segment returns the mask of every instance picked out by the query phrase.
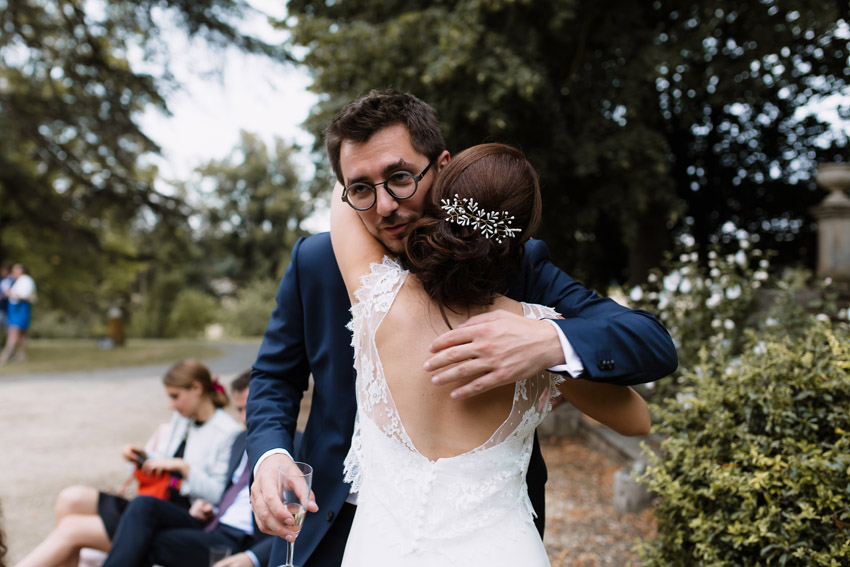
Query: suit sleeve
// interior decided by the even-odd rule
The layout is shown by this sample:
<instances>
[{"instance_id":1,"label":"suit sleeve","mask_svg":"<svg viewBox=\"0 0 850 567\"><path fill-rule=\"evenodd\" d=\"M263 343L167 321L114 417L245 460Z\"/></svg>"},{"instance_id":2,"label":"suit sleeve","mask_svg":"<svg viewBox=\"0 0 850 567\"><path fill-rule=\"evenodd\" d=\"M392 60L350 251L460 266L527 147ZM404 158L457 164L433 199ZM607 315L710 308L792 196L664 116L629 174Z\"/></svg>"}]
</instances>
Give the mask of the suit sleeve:
<instances>
[{"instance_id":1,"label":"suit sleeve","mask_svg":"<svg viewBox=\"0 0 850 567\"><path fill-rule=\"evenodd\" d=\"M276 298L276 307L272 313L266 332L251 373L249 395L247 406L248 454L252 468L262 454L272 449L282 448L294 455L293 442L301 399L308 386L310 369L305 349L303 320L304 314L299 278L299 251L304 240L300 239L293 249L291 261L282 279Z\"/></svg>"},{"instance_id":2,"label":"suit sleeve","mask_svg":"<svg viewBox=\"0 0 850 567\"><path fill-rule=\"evenodd\" d=\"M532 240L526 246L524 288L519 299L553 307L565 318L556 322L579 356L585 368L582 378L618 385L633 385L655 381L673 372L678 364L676 349L668 332L654 316L646 311L627 308L584 287L551 263L548 248L543 242Z\"/></svg>"},{"instance_id":3,"label":"suit sleeve","mask_svg":"<svg viewBox=\"0 0 850 567\"><path fill-rule=\"evenodd\" d=\"M275 538L261 532L255 532L255 543L249 549L257 558L261 566L268 565L271 559L271 550Z\"/></svg>"}]
</instances>

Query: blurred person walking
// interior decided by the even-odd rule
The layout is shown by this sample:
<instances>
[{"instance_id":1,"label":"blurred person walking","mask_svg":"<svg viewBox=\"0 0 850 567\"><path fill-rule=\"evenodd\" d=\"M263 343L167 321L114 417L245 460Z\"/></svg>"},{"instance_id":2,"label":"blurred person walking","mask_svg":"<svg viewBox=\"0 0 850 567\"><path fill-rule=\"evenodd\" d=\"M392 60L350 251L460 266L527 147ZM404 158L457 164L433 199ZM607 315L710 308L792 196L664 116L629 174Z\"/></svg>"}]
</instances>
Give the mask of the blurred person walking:
<instances>
[{"instance_id":1,"label":"blurred person walking","mask_svg":"<svg viewBox=\"0 0 850 567\"><path fill-rule=\"evenodd\" d=\"M36 286L33 279L22 264L15 264L11 270L11 277L14 278L14 282L5 294L8 301L6 312L6 322L7 336L5 345L0 355L0 365L5 364L15 355L15 361L24 362L26 358L27 331L30 325L31 317L31 305L36 299Z\"/></svg>"},{"instance_id":2,"label":"blurred person walking","mask_svg":"<svg viewBox=\"0 0 850 567\"><path fill-rule=\"evenodd\" d=\"M0 336L5 342L6 328L6 316L8 304L8 297L7 295L14 281L11 275L11 264L3 264L0 268L0 332Z\"/></svg>"}]
</instances>

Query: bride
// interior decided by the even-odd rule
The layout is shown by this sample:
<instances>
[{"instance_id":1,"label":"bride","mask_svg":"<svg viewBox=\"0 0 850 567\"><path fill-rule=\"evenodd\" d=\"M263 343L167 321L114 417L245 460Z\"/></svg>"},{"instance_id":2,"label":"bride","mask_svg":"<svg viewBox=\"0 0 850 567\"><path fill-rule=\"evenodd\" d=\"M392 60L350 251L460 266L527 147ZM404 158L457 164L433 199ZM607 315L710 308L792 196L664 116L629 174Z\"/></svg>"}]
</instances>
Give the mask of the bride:
<instances>
[{"instance_id":1,"label":"bride","mask_svg":"<svg viewBox=\"0 0 850 567\"><path fill-rule=\"evenodd\" d=\"M545 306L517 302L502 295L504 280L519 269L524 245L539 224L541 200L536 173L518 149L499 144L483 144L464 151L442 170L427 199L426 216L415 223L400 258L387 257L387 251L366 229L353 209L344 203L358 197L336 185L331 212L331 240L352 304L352 325L357 375L358 421L346 463L346 477L358 495L358 507L345 552L343 566L419 566L434 565L483 566L549 565L546 553L536 527L524 480L535 428L551 408L551 400L559 394L589 416L628 436L647 433L650 417L644 401L630 388L568 379L547 372L464 400L451 398L452 385L435 386L424 367L432 340L476 315L500 309L532 318L559 318L558 314Z\"/></svg>"}]
</instances>

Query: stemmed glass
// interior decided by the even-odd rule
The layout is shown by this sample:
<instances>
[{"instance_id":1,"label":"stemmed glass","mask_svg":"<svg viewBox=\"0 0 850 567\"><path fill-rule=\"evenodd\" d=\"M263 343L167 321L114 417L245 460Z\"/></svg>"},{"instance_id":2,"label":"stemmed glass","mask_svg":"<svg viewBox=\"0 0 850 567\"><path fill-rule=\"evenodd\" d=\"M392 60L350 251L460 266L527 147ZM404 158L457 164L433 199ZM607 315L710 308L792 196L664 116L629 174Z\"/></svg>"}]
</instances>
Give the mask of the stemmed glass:
<instances>
[{"instance_id":1,"label":"stemmed glass","mask_svg":"<svg viewBox=\"0 0 850 567\"><path fill-rule=\"evenodd\" d=\"M313 474L313 469L309 464L298 462L293 462L299 472L295 473L291 467L279 467L279 490L283 503L294 519L294 524L288 527L295 532L297 538L306 515L306 508L309 501ZM295 567L293 563L294 543L294 541L287 541L287 563L281 567Z\"/></svg>"}]
</instances>

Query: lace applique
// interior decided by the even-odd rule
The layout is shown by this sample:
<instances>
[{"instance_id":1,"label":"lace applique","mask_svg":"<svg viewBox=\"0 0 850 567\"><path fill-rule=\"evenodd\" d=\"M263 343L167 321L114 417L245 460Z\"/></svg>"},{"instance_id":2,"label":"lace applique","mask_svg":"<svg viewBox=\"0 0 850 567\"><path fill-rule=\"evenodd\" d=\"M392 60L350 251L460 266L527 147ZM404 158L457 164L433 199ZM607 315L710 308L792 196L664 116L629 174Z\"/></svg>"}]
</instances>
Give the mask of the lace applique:
<instances>
[{"instance_id":1,"label":"lace applique","mask_svg":"<svg viewBox=\"0 0 850 567\"><path fill-rule=\"evenodd\" d=\"M361 276L361 287L354 292L355 302L351 309L352 318L347 327L351 330L357 376L357 393L358 413L351 448L344 462L345 481L352 484L352 491L358 492L362 483L363 456L360 421L362 415L369 416L376 423L382 423L384 433L412 448L412 444L403 431L400 419L383 376L383 372L374 339L375 333L392 304L408 273L394 260L385 256L381 263L371 263L370 272Z\"/></svg>"},{"instance_id":2,"label":"lace applique","mask_svg":"<svg viewBox=\"0 0 850 567\"><path fill-rule=\"evenodd\" d=\"M370 272L361 278L363 286L356 291L351 323L357 380L358 415L350 451L345 460L345 478L360 495L360 504L378 503L399 527L409 533L405 541L411 550L432 550L439 547L439 542L473 533L477 530L517 516L530 524L535 515L527 494L525 475L532 448L534 430L551 408L551 399L558 377L547 372L516 383L512 409L509 415L484 444L466 453L447 459L429 460L417 451L405 430L386 381L375 341L376 332L408 275L397 262L385 257L380 264L372 264ZM524 316L531 318L555 318L557 312L540 306L523 304Z\"/></svg>"}]
</instances>

